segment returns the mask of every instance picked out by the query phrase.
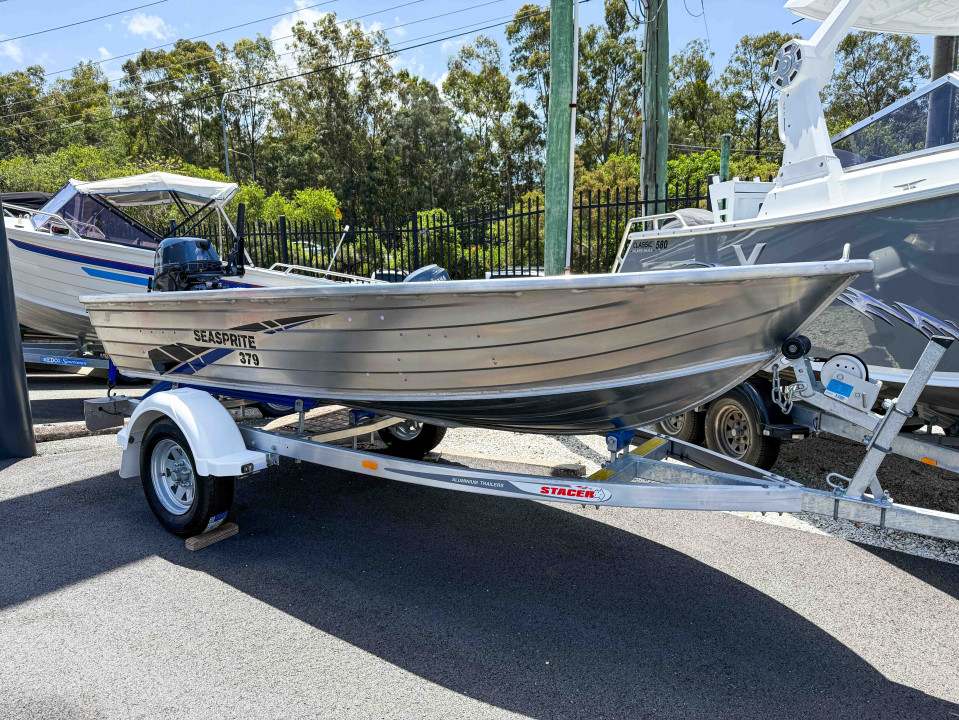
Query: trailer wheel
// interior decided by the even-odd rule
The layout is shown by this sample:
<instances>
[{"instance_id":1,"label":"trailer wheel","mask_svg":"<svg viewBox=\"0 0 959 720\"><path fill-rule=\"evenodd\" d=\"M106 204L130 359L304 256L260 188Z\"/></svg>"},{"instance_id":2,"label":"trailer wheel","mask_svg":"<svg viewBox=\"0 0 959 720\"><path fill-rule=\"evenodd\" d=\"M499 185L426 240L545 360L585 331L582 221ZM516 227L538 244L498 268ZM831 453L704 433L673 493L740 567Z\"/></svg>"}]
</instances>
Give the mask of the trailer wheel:
<instances>
[{"instance_id":1,"label":"trailer wheel","mask_svg":"<svg viewBox=\"0 0 959 720\"><path fill-rule=\"evenodd\" d=\"M379 437L387 446L386 454L411 459L420 460L441 443L446 433L446 428L434 425L408 420L398 424L382 429L378 431Z\"/></svg>"},{"instance_id":2,"label":"trailer wheel","mask_svg":"<svg viewBox=\"0 0 959 720\"><path fill-rule=\"evenodd\" d=\"M195 463L189 444L177 426L165 418L153 423L147 431L142 446L140 458L141 483L151 509L161 525L170 532L181 537L193 536L218 526L226 517L232 504L234 492L234 478L202 477L196 474Z\"/></svg>"},{"instance_id":3,"label":"trailer wheel","mask_svg":"<svg viewBox=\"0 0 959 720\"><path fill-rule=\"evenodd\" d=\"M256 406L264 417L282 417L294 413L295 411L294 407L277 403L263 402L259 402Z\"/></svg>"},{"instance_id":4,"label":"trailer wheel","mask_svg":"<svg viewBox=\"0 0 959 720\"><path fill-rule=\"evenodd\" d=\"M763 436L760 427L760 416L750 399L739 388L734 388L723 396L712 402L706 416L706 445L709 449L745 463L766 470L771 469L778 457L781 441L777 438Z\"/></svg>"},{"instance_id":5,"label":"trailer wheel","mask_svg":"<svg viewBox=\"0 0 959 720\"><path fill-rule=\"evenodd\" d=\"M675 439L692 444L701 445L705 439L705 419L706 413L690 410L679 415L661 421L655 424L657 432Z\"/></svg>"}]
</instances>

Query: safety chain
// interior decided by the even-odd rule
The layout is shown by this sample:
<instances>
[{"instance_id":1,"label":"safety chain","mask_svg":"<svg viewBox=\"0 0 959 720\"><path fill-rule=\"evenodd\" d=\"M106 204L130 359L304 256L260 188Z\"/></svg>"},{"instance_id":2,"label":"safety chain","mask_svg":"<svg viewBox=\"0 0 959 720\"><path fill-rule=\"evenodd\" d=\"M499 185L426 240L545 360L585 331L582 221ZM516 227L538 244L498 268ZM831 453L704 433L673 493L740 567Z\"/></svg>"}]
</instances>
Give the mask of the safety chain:
<instances>
[{"instance_id":1,"label":"safety chain","mask_svg":"<svg viewBox=\"0 0 959 720\"><path fill-rule=\"evenodd\" d=\"M793 406L792 387L787 387L785 392L783 391L778 364L774 364L772 369L773 377L773 383L772 398L776 405L780 407L784 414L789 415Z\"/></svg>"}]
</instances>

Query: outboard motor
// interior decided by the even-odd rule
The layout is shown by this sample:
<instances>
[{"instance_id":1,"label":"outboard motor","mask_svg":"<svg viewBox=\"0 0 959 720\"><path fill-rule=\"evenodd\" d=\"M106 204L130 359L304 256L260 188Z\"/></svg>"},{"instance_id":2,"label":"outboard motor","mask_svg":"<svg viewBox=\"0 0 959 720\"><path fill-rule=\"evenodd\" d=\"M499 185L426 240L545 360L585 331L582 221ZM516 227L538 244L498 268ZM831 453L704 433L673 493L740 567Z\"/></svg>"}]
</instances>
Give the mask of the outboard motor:
<instances>
[{"instance_id":1,"label":"outboard motor","mask_svg":"<svg viewBox=\"0 0 959 720\"><path fill-rule=\"evenodd\" d=\"M163 240L156 250L153 282L152 289L156 291L185 291L219 289L225 287L220 279L226 274L223 263L210 240L187 237L171 237Z\"/></svg>"}]
</instances>

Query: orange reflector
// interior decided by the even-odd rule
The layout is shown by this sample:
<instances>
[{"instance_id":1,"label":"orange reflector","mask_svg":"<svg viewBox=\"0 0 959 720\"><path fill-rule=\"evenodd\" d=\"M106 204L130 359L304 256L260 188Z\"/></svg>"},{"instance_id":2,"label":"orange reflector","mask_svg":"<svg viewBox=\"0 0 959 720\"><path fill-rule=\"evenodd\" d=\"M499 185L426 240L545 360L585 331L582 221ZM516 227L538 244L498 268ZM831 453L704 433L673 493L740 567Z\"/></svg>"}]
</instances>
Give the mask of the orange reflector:
<instances>
[{"instance_id":1,"label":"orange reflector","mask_svg":"<svg viewBox=\"0 0 959 720\"><path fill-rule=\"evenodd\" d=\"M375 470L378 468L377 463L372 461L366 460L362 460L362 467L366 469Z\"/></svg>"},{"instance_id":2,"label":"orange reflector","mask_svg":"<svg viewBox=\"0 0 959 720\"><path fill-rule=\"evenodd\" d=\"M937 466L937 461L933 459L924 457L921 457L920 460L922 463L933 466Z\"/></svg>"}]
</instances>

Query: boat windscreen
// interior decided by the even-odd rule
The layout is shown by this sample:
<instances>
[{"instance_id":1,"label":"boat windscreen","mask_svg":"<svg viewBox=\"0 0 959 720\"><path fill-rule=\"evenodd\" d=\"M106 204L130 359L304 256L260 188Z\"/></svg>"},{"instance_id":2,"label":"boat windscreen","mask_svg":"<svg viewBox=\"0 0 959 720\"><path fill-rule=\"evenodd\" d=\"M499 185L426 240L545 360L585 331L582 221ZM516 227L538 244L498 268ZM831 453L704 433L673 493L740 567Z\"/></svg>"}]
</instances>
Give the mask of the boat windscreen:
<instances>
[{"instance_id":1,"label":"boat windscreen","mask_svg":"<svg viewBox=\"0 0 959 720\"><path fill-rule=\"evenodd\" d=\"M95 196L78 194L74 191L73 195L57 209L57 213L83 238L155 250L158 243L158 239L126 217ZM50 218L41 223L47 225L52 232L57 232L58 223ZM36 216L42 220L44 216Z\"/></svg>"},{"instance_id":2,"label":"boat windscreen","mask_svg":"<svg viewBox=\"0 0 959 720\"><path fill-rule=\"evenodd\" d=\"M952 82L936 83L925 92L920 92L905 101L894 105L833 138L833 150L844 168L959 142L959 88Z\"/></svg>"}]
</instances>

